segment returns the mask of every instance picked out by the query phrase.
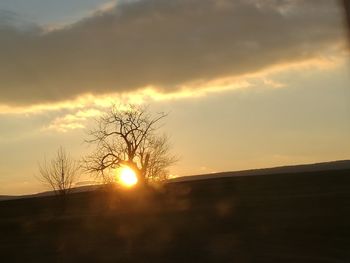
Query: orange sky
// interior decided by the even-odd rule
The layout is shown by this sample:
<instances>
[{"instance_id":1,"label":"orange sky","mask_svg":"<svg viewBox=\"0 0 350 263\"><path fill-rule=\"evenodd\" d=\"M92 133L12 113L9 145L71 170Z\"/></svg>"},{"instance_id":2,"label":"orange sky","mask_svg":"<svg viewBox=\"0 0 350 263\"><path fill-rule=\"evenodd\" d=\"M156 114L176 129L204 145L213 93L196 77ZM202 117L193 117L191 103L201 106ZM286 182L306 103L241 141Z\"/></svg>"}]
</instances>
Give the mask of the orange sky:
<instances>
[{"instance_id":1,"label":"orange sky","mask_svg":"<svg viewBox=\"0 0 350 263\"><path fill-rule=\"evenodd\" d=\"M151 110L171 112L161 131L170 135L174 153L180 156L180 161L172 170L172 174L178 176L281 165L316 162L350 158L349 89L349 56L342 10L336 1L321 1L315 6L309 1L281 1L277 3L266 1L228 1L196 0L191 2L182 0L163 1L157 0L123 1L46 1L44 5L40 0L0 2L0 80L0 194L20 194L37 192L45 189L35 178L38 161L53 154L61 144L78 159L91 150L83 142L93 119L97 117L112 103L149 103ZM81 176L80 181L91 180L86 176Z\"/></svg>"}]
</instances>

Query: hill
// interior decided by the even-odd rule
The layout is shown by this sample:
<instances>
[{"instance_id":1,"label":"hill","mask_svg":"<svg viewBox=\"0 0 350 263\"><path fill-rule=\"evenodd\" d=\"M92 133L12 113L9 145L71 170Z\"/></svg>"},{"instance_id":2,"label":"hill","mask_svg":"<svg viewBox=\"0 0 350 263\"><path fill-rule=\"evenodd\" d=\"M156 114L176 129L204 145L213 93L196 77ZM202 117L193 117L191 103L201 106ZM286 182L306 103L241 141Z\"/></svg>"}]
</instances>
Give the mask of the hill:
<instances>
[{"instance_id":1,"label":"hill","mask_svg":"<svg viewBox=\"0 0 350 263\"><path fill-rule=\"evenodd\" d=\"M274 167L270 168L265 168L245 170L239 171L223 172L180 177L170 179L170 182L177 182L199 180L215 178L227 177L240 176L252 176L272 174L295 173L299 173L315 171L324 171L339 170L350 169L350 160L340 160L336 161L324 162L319 163L309 164L295 165ZM8 195L0 195L0 201L17 199L38 197L47 196L53 196L55 193L51 191L44 192L26 195L18 195L14 196ZM102 186L100 185L94 185L90 184L88 185L78 186L71 189L71 193L76 193L96 190Z\"/></svg>"},{"instance_id":2,"label":"hill","mask_svg":"<svg viewBox=\"0 0 350 263\"><path fill-rule=\"evenodd\" d=\"M350 169L350 160L336 160L338 161L323 162L319 163L307 164L295 165L283 166L268 168L253 169L247 170L236 171L215 173L198 175L180 177L172 179L173 182L187 181L207 179L214 178L224 177L241 176L253 176L273 174L298 173L310 172L339 170Z\"/></svg>"},{"instance_id":3,"label":"hill","mask_svg":"<svg viewBox=\"0 0 350 263\"><path fill-rule=\"evenodd\" d=\"M8 200L21 199L34 198L38 197L53 196L55 195L54 191L44 191L46 192L34 193L36 194L20 195L0 195L0 201ZM78 193L82 192L93 191L101 187L101 185L86 185L84 186L79 186L71 189L70 193Z\"/></svg>"},{"instance_id":4,"label":"hill","mask_svg":"<svg viewBox=\"0 0 350 263\"><path fill-rule=\"evenodd\" d=\"M105 189L71 194L64 199L51 196L4 201L0 202L0 253L2 262L257 262L261 263L274 262L350 262L350 169L336 169L334 170L265 174L260 176L237 176L210 178L170 183L161 189L136 188L127 190Z\"/></svg>"}]
</instances>

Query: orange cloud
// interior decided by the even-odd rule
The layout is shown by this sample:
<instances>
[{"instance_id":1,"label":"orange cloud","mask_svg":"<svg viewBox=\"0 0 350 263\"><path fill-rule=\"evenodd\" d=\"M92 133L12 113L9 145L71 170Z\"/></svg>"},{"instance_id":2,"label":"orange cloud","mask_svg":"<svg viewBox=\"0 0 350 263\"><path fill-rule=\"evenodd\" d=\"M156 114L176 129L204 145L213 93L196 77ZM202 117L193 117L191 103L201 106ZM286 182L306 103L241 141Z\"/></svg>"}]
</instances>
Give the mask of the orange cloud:
<instances>
[{"instance_id":1,"label":"orange cloud","mask_svg":"<svg viewBox=\"0 0 350 263\"><path fill-rule=\"evenodd\" d=\"M126 94L136 93L150 87L151 97L187 97L223 90L225 85L212 84L218 80L237 78L265 71L275 66L318 59L323 54L329 52L329 48L345 38L341 15L342 11L335 1L319 0L316 4L311 1L236 1L233 5L232 1L190 0L140 0L128 2L110 2L98 11L72 24L60 26L46 31L34 25L19 28L11 22L0 20L0 49L2 56L0 62L0 105L40 105L44 108L53 107L81 99L89 100L88 96L99 97L116 94L121 98Z\"/></svg>"}]
</instances>

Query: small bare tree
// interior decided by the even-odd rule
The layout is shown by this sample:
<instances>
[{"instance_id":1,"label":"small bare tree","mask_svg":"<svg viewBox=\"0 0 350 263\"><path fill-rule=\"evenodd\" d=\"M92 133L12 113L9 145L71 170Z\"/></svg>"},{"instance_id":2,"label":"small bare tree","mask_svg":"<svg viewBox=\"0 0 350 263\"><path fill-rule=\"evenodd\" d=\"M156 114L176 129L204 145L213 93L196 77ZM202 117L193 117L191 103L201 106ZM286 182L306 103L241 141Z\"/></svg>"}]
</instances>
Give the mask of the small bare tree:
<instances>
[{"instance_id":1,"label":"small bare tree","mask_svg":"<svg viewBox=\"0 0 350 263\"><path fill-rule=\"evenodd\" d=\"M46 159L40 164L39 162L39 174L38 179L45 184L49 186L54 190L56 194L63 195L67 194L76 180L78 176L79 167L78 162L71 158L66 152L62 146L57 151L56 156L49 161L49 163Z\"/></svg>"},{"instance_id":2,"label":"small bare tree","mask_svg":"<svg viewBox=\"0 0 350 263\"><path fill-rule=\"evenodd\" d=\"M159 136L157 132L159 128L159 122L168 115L164 113L150 114L147 107L130 105L126 108L114 105L103 115L97 121L97 128L89 131L90 139L86 140L88 143L96 145L96 150L91 154L85 158L85 166L88 171L93 173L106 184L114 179L112 175L114 169L124 166L127 166L134 170L140 183L147 183L151 181L158 181L167 179L168 175L168 168L177 161L176 157L170 154L170 148L169 141L167 136Z\"/></svg>"}]
</instances>

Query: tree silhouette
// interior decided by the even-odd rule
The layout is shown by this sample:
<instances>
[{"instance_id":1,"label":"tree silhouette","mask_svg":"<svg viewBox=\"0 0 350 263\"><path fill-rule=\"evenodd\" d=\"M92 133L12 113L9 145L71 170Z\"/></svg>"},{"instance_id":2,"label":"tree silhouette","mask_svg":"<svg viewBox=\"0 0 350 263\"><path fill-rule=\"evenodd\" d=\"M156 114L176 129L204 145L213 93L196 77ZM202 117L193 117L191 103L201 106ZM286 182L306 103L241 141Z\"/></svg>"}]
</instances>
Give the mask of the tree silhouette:
<instances>
[{"instance_id":1,"label":"tree silhouette","mask_svg":"<svg viewBox=\"0 0 350 263\"><path fill-rule=\"evenodd\" d=\"M49 186L54 190L56 194L63 195L67 194L69 192L77 178L78 174L79 167L78 162L74 160L68 155L63 147L60 147L57 151L56 156L48 162L46 159L40 164L39 162L39 174L38 179L45 184Z\"/></svg>"},{"instance_id":2,"label":"tree silhouette","mask_svg":"<svg viewBox=\"0 0 350 263\"><path fill-rule=\"evenodd\" d=\"M176 159L170 152L169 140L167 136L157 134L160 121L168 115L164 113L151 114L147 107L132 105L125 107L113 105L100 118L96 120L97 127L89 132L89 138L87 142L96 146L96 150L85 158L85 166L88 171L93 173L100 179L106 183L114 181L113 170L120 167L127 166L134 170L140 183L147 183L151 181L165 180L168 176L168 167L174 163Z\"/></svg>"}]
</instances>

